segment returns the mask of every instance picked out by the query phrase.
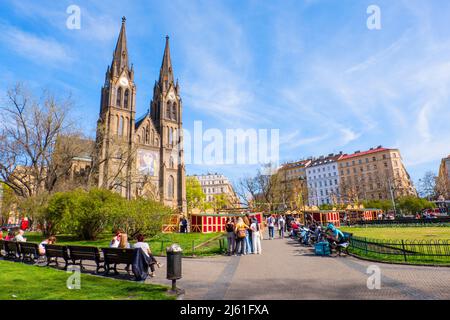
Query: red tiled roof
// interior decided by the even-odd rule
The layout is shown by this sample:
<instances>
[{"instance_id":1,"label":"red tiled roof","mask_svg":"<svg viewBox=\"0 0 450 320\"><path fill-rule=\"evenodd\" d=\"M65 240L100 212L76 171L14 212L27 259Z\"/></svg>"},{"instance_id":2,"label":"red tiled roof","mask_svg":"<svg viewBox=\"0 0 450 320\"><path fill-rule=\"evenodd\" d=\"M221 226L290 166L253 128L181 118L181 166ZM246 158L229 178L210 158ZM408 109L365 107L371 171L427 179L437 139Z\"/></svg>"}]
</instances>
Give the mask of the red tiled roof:
<instances>
[{"instance_id":1,"label":"red tiled roof","mask_svg":"<svg viewBox=\"0 0 450 320\"><path fill-rule=\"evenodd\" d=\"M386 151L390 150L392 149L384 148L377 148L375 149L369 150L362 152L350 154L351 155L346 154L342 155L338 160L346 160L352 158L370 154Z\"/></svg>"}]
</instances>

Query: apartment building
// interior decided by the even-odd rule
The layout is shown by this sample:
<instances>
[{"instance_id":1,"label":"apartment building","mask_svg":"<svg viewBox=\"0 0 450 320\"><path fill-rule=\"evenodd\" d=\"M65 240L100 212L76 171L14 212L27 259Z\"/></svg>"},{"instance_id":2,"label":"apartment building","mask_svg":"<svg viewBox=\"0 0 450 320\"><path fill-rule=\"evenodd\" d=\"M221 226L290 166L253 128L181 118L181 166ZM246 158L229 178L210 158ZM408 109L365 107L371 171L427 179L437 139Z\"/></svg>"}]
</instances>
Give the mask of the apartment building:
<instances>
[{"instance_id":1,"label":"apartment building","mask_svg":"<svg viewBox=\"0 0 450 320\"><path fill-rule=\"evenodd\" d=\"M357 202L361 200L381 199L385 200L408 195L417 195L410 178L403 164L399 149L392 149L380 146L364 151L357 151L352 154L342 154L337 161L338 165L340 184L340 197L341 203L348 203Z\"/></svg>"},{"instance_id":2,"label":"apartment building","mask_svg":"<svg viewBox=\"0 0 450 320\"><path fill-rule=\"evenodd\" d=\"M308 191L308 204L311 206L319 206L325 204L335 204L339 203L340 195L340 189L338 164L337 162L342 153L338 154L330 154L327 156L321 156L318 158L312 160L306 170L306 176Z\"/></svg>"}]
</instances>

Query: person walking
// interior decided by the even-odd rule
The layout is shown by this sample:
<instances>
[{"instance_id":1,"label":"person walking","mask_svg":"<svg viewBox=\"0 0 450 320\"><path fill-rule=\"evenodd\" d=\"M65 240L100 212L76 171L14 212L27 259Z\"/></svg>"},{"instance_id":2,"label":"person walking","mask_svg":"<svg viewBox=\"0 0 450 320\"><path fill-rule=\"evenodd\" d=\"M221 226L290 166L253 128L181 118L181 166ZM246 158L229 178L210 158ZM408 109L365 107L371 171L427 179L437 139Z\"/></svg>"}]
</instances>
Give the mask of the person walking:
<instances>
[{"instance_id":1,"label":"person walking","mask_svg":"<svg viewBox=\"0 0 450 320\"><path fill-rule=\"evenodd\" d=\"M252 252L252 232L250 228L247 228L246 230L245 243L245 253L247 254L251 254ZM246 214L243 218L243 222L248 226L250 226L251 222L248 214Z\"/></svg>"},{"instance_id":2,"label":"person walking","mask_svg":"<svg viewBox=\"0 0 450 320\"><path fill-rule=\"evenodd\" d=\"M262 253L261 244L261 238L260 227L258 222L256 218L255 217L252 221L250 228L252 231L253 254L260 254Z\"/></svg>"},{"instance_id":3,"label":"person walking","mask_svg":"<svg viewBox=\"0 0 450 320\"><path fill-rule=\"evenodd\" d=\"M282 214L279 218L278 221L279 237L282 239L284 239L285 225L285 220Z\"/></svg>"},{"instance_id":4,"label":"person walking","mask_svg":"<svg viewBox=\"0 0 450 320\"><path fill-rule=\"evenodd\" d=\"M270 240L274 239L274 235L275 219L273 215L270 215L267 219L267 223L269 231L269 240Z\"/></svg>"},{"instance_id":5,"label":"person walking","mask_svg":"<svg viewBox=\"0 0 450 320\"><path fill-rule=\"evenodd\" d=\"M228 219L226 223L227 240L228 246L227 254L230 256L235 254L236 244L235 224L234 218L228 218Z\"/></svg>"},{"instance_id":6,"label":"person walking","mask_svg":"<svg viewBox=\"0 0 450 320\"><path fill-rule=\"evenodd\" d=\"M243 255L245 255L245 245L246 229L250 228L244 223L242 218L240 216L235 227L236 239L236 253L238 256Z\"/></svg>"}]
</instances>

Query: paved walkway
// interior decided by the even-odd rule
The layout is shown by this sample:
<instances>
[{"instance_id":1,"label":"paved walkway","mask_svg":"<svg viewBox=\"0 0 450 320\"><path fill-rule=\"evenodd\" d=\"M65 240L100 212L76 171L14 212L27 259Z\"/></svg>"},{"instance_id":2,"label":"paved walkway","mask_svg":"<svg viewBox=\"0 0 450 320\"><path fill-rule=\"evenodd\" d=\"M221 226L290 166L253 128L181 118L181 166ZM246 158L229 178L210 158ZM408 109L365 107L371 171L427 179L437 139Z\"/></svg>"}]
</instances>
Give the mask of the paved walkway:
<instances>
[{"instance_id":1,"label":"paved walkway","mask_svg":"<svg viewBox=\"0 0 450 320\"><path fill-rule=\"evenodd\" d=\"M210 300L233 299L243 300L248 299L256 300L261 299L404 299L450 299L450 268L394 265L362 261L352 257L316 257L311 250L289 239L263 240L263 254L234 257L225 256L193 259L187 258L183 259L183 279L178 281L178 286L186 290L183 299L206 299ZM381 290L371 290L367 289L367 267L375 263L381 269ZM157 272L157 277L147 280L147 282L170 285L170 281L165 279L165 266ZM165 264L165 258L158 259Z\"/></svg>"}]
</instances>

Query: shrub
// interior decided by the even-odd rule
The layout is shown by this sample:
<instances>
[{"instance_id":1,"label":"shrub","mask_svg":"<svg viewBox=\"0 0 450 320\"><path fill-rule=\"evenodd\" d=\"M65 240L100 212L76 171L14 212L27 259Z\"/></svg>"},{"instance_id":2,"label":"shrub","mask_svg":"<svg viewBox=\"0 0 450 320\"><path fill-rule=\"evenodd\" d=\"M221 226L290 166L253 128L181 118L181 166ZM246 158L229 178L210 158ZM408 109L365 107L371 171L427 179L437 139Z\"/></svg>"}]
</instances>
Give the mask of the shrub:
<instances>
[{"instance_id":1,"label":"shrub","mask_svg":"<svg viewBox=\"0 0 450 320\"><path fill-rule=\"evenodd\" d=\"M69 192L57 193L51 196L47 205L43 212L42 218L45 222L46 229L44 233L49 234L61 233L61 232L73 234L81 239L88 240L95 240L98 234L105 230L105 229L111 221L111 212L113 207L119 205L123 200L119 195L110 191L103 189L92 189L88 191L77 189Z\"/></svg>"},{"instance_id":2,"label":"shrub","mask_svg":"<svg viewBox=\"0 0 450 320\"><path fill-rule=\"evenodd\" d=\"M113 211L112 225L115 230L120 229L127 233L132 239L139 233L145 234L148 236L153 236L160 232L163 224L167 222L173 212L171 208L165 206L159 202L143 199L135 199L137 200L123 201L120 206L117 206L112 209Z\"/></svg>"}]
</instances>

